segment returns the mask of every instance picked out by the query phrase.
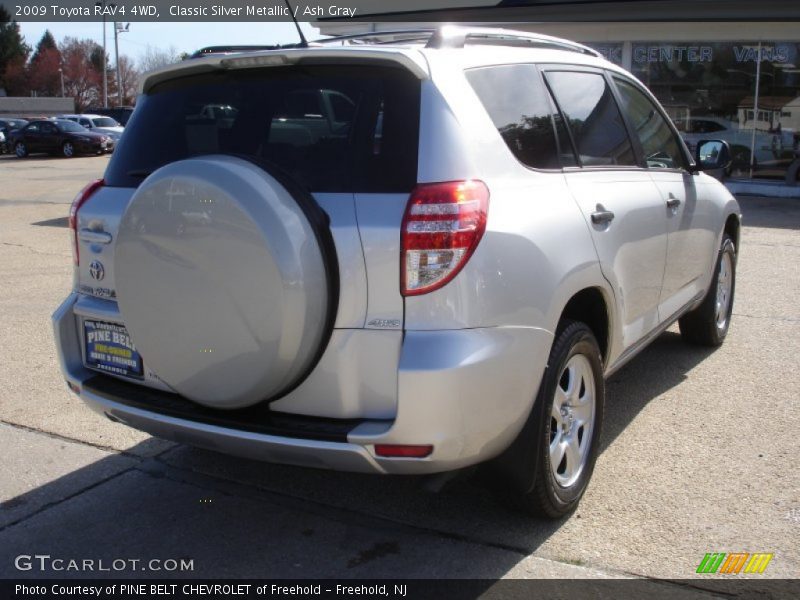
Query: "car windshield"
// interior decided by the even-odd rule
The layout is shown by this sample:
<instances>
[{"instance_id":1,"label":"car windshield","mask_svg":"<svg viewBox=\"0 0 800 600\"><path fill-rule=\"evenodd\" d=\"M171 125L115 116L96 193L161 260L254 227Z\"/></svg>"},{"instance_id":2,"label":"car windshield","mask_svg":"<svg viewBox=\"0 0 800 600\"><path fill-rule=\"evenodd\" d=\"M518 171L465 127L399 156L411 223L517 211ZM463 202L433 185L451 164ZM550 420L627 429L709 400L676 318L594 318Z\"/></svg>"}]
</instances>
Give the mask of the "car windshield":
<instances>
[{"instance_id":1,"label":"car windshield","mask_svg":"<svg viewBox=\"0 0 800 600\"><path fill-rule=\"evenodd\" d=\"M95 127L117 127L121 125L113 119L109 117L103 117L99 118L92 118Z\"/></svg>"},{"instance_id":2,"label":"car windshield","mask_svg":"<svg viewBox=\"0 0 800 600\"><path fill-rule=\"evenodd\" d=\"M74 133L88 132L88 130L82 126L74 122L66 120L59 120L56 122L61 131L67 132L76 132Z\"/></svg>"},{"instance_id":3,"label":"car windshield","mask_svg":"<svg viewBox=\"0 0 800 600\"><path fill-rule=\"evenodd\" d=\"M8 120L8 123L10 127L14 129L22 127L28 123L28 121L20 119L14 119L12 120Z\"/></svg>"}]
</instances>

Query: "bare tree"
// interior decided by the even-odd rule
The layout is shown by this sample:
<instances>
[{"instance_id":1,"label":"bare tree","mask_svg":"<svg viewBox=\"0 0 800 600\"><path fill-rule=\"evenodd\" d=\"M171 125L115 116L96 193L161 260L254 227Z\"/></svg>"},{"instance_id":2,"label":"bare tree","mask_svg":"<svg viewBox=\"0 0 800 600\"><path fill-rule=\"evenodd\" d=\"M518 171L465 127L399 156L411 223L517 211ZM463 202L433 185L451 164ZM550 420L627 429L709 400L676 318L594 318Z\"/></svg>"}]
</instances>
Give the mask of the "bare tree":
<instances>
[{"instance_id":1,"label":"bare tree","mask_svg":"<svg viewBox=\"0 0 800 600\"><path fill-rule=\"evenodd\" d=\"M173 45L166 49L147 45L145 52L140 57L138 63L139 70L142 72L148 72L182 60L178 51Z\"/></svg>"},{"instance_id":2,"label":"bare tree","mask_svg":"<svg viewBox=\"0 0 800 600\"><path fill-rule=\"evenodd\" d=\"M65 37L61 45L66 93L75 99L76 109L80 112L99 100L102 74L95 69L91 59L97 47L96 42L87 39L83 40L69 37Z\"/></svg>"},{"instance_id":3,"label":"bare tree","mask_svg":"<svg viewBox=\"0 0 800 600\"><path fill-rule=\"evenodd\" d=\"M131 105L135 102L138 85L138 81L140 74L138 70L135 66L133 60L124 55L119 55L119 66L122 94L122 102L126 105ZM116 69L112 74L116 81Z\"/></svg>"}]
</instances>

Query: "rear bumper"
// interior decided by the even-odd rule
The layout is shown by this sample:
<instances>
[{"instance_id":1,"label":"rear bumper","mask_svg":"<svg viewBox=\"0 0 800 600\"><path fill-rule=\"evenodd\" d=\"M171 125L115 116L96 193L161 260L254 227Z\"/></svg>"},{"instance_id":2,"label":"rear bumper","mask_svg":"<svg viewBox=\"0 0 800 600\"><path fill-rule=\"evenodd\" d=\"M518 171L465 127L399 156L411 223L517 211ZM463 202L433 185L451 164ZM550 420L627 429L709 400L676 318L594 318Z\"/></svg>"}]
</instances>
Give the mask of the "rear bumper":
<instances>
[{"instance_id":1,"label":"rear bumper","mask_svg":"<svg viewBox=\"0 0 800 600\"><path fill-rule=\"evenodd\" d=\"M83 366L78 329L73 309L78 296L72 294L53 315L53 325L61 367L65 378L91 408L115 421L163 438L247 458L303 466L370 473L423 474L453 470L487 460L502 452L519 432L532 406L552 341L552 333L537 328L495 328L405 332L397 372L397 410L392 419L342 419L332 425L335 435L319 435L312 423L305 432L294 427L270 429L268 422L242 428L223 419L210 419L173 409L185 400L158 402L159 392L127 384L99 386L100 376ZM380 458L374 453L376 444L434 445L433 453L425 458ZM313 422L314 418L283 414L289 420Z\"/></svg>"}]
</instances>

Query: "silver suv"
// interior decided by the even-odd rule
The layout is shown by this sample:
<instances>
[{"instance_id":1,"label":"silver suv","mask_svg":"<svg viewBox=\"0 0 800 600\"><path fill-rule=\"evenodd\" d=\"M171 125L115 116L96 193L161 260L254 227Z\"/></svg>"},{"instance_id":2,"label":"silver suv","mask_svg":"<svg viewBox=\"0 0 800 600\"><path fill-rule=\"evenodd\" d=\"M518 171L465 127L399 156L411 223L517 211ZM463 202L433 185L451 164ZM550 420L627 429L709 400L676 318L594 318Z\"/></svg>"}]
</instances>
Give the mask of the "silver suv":
<instances>
[{"instance_id":1,"label":"silver suv","mask_svg":"<svg viewBox=\"0 0 800 600\"><path fill-rule=\"evenodd\" d=\"M558 517L574 508L586 488L598 452L607 378L677 319L687 341L717 346L726 337L731 313L740 223L738 204L720 183L700 170L726 167L728 148L719 140L700 144L695 162L657 101L638 81L585 46L547 37L493 29L448 28L350 37L304 47L205 55L147 75L138 106L102 180L92 183L75 199L69 219L74 234L75 288L53 317L63 373L71 390L107 418L164 438L265 461L382 474L435 474L486 463L521 504L535 514Z\"/></svg>"}]
</instances>

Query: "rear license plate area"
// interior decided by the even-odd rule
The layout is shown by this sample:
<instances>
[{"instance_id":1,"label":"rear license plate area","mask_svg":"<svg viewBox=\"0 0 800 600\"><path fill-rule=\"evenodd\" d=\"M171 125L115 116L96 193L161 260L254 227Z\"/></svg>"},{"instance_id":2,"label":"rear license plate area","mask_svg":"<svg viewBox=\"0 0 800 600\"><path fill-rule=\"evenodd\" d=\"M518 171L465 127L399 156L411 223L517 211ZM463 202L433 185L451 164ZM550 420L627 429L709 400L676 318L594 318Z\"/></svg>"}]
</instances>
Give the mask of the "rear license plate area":
<instances>
[{"instance_id":1,"label":"rear license plate area","mask_svg":"<svg viewBox=\"0 0 800 600\"><path fill-rule=\"evenodd\" d=\"M141 357L135 348L125 327L118 324L89 320L83 322L84 328L85 357L87 366L114 374L139 379L143 378L143 367Z\"/></svg>"}]
</instances>

